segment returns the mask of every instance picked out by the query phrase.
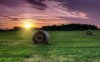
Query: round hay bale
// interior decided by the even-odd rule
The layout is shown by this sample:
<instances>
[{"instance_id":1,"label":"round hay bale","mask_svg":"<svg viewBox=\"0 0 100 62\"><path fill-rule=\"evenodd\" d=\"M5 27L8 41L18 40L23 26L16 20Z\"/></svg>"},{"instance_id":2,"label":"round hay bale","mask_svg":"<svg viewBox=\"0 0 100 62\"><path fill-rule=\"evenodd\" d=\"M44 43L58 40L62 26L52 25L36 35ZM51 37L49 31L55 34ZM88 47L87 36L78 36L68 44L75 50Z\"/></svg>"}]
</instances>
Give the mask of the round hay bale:
<instances>
[{"instance_id":1,"label":"round hay bale","mask_svg":"<svg viewBox=\"0 0 100 62\"><path fill-rule=\"evenodd\" d=\"M87 36L92 36L93 34L91 30L87 30L86 33Z\"/></svg>"},{"instance_id":2,"label":"round hay bale","mask_svg":"<svg viewBox=\"0 0 100 62\"><path fill-rule=\"evenodd\" d=\"M37 44L41 43L48 44L49 39L49 35L46 31L40 30L41 31L37 31L34 35L33 38L32 38L34 43L39 43Z\"/></svg>"}]
</instances>

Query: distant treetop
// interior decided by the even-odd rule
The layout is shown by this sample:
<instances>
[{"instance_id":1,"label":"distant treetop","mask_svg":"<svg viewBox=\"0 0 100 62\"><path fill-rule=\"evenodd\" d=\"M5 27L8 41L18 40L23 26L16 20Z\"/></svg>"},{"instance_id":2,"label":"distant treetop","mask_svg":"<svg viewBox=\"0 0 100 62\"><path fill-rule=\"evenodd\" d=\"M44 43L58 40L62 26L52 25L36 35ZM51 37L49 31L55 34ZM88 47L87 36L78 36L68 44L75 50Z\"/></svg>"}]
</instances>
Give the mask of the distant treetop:
<instances>
[{"instance_id":1,"label":"distant treetop","mask_svg":"<svg viewBox=\"0 0 100 62\"><path fill-rule=\"evenodd\" d=\"M93 30L97 30L99 28L97 26L88 24L64 24L60 25L56 25L48 26L44 26L41 28L42 30L51 31L69 31L82 30L90 30L88 29Z\"/></svg>"}]
</instances>

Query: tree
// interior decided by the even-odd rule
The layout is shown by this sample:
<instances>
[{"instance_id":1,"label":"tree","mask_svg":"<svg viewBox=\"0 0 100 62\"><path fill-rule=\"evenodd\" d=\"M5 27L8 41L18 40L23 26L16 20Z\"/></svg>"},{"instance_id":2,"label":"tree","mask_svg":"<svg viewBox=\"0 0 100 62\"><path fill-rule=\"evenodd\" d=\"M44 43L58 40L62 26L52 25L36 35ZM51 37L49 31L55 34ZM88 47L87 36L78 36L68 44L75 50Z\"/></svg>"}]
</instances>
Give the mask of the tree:
<instances>
[{"instance_id":1,"label":"tree","mask_svg":"<svg viewBox=\"0 0 100 62\"><path fill-rule=\"evenodd\" d=\"M24 29L21 27L14 27L13 30L15 31Z\"/></svg>"},{"instance_id":2,"label":"tree","mask_svg":"<svg viewBox=\"0 0 100 62\"><path fill-rule=\"evenodd\" d=\"M89 30L87 29L93 30L97 30L99 28L97 26L88 24L65 24L67 25L63 24L62 25L58 25L57 27L57 25L49 26L44 26L41 28L42 30L53 31L64 31L68 30L68 31L81 30Z\"/></svg>"}]
</instances>

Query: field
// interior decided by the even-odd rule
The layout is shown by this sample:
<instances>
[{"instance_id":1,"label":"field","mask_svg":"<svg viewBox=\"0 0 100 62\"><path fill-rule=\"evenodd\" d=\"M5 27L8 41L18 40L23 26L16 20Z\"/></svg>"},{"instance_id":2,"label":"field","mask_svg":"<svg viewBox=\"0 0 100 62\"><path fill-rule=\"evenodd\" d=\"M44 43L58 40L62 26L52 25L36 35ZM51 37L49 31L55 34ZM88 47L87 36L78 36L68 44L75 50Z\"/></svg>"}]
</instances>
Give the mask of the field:
<instances>
[{"instance_id":1,"label":"field","mask_svg":"<svg viewBox=\"0 0 100 62\"><path fill-rule=\"evenodd\" d=\"M39 45L32 43L32 39L31 39L35 31L29 31L25 30L27 31L16 31L4 32L0 32L0 62L100 62L100 31L93 31L94 36L87 36L85 35L85 31L49 31L50 37L50 41L48 45L40 44Z\"/></svg>"}]
</instances>

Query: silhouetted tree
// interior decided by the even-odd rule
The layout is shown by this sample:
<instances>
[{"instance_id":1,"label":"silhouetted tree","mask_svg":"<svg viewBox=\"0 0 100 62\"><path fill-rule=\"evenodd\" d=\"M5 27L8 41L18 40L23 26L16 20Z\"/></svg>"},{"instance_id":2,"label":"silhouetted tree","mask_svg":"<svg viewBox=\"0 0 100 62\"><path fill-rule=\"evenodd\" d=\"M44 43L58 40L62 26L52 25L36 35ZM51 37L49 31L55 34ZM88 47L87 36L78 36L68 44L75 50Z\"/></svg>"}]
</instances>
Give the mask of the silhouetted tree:
<instances>
[{"instance_id":1,"label":"silhouetted tree","mask_svg":"<svg viewBox=\"0 0 100 62\"><path fill-rule=\"evenodd\" d=\"M14 27L13 30L15 31L24 29L21 27Z\"/></svg>"},{"instance_id":2,"label":"silhouetted tree","mask_svg":"<svg viewBox=\"0 0 100 62\"><path fill-rule=\"evenodd\" d=\"M68 31L81 30L89 30L87 29L93 30L97 30L98 28L98 27L94 25L84 24L65 24L67 25L63 24L62 25L58 25L57 27L57 25L49 26L44 26L41 28L42 30L53 31L64 31L68 30Z\"/></svg>"}]
</instances>

